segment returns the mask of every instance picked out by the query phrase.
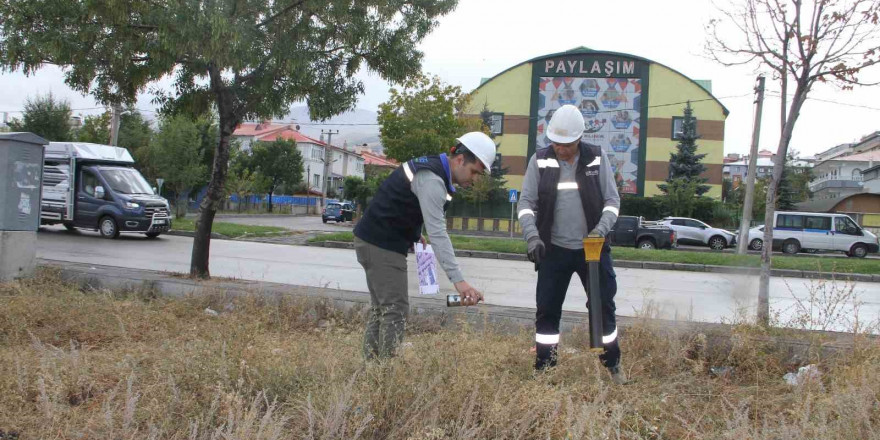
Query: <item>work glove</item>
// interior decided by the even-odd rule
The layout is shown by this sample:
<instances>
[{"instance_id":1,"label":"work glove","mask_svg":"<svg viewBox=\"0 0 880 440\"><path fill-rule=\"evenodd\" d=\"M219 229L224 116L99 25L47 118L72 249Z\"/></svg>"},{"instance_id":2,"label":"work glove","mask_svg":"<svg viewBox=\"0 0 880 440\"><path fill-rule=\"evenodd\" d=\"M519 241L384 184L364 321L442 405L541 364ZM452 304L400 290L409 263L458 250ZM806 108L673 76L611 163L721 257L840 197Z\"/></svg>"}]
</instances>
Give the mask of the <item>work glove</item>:
<instances>
[{"instance_id":1,"label":"work glove","mask_svg":"<svg viewBox=\"0 0 880 440\"><path fill-rule=\"evenodd\" d=\"M604 211L597 226L587 235L593 237L605 237L608 233L613 227L617 220L618 216L610 211Z\"/></svg>"},{"instance_id":2,"label":"work glove","mask_svg":"<svg viewBox=\"0 0 880 440\"><path fill-rule=\"evenodd\" d=\"M541 261L545 256L546 250L544 242L537 236L533 236L527 240L528 246L528 257L531 262L535 263L535 266L539 265Z\"/></svg>"}]
</instances>

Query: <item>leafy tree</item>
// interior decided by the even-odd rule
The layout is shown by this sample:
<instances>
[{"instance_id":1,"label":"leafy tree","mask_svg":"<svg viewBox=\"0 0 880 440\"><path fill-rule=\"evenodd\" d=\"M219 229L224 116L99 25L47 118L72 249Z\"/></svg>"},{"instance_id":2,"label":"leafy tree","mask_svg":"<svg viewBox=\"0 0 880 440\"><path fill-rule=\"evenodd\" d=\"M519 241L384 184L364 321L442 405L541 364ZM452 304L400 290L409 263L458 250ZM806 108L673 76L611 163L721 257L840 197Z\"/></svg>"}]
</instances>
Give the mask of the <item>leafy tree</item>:
<instances>
[{"instance_id":1,"label":"leafy tree","mask_svg":"<svg viewBox=\"0 0 880 440\"><path fill-rule=\"evenodd\" d=\"M207 194L200 206L189 273L199 277L209 277L210 234L214 216L224 197L231 135L241 121L285 114L292 102L306 101L313 119L321 120L354 107L365 86L355 75L363 67L396 84L420 72L422 55L416 45L437 25L437 18L453 10L458 0L366 0L353 2L349 0L182 0L158 4L153 0L113 2L38 0L6 0L0 3L0 67L32 74L46 63L65 67L66 83L76 90L92 94L103 104L133 103L138 92L163 77L173 77L171 91L159 97L166 111L202 114L212 107L218 114L219 133Z\"/></svg>"},{"instance_id":2,"label":"leafy tree","mask_svg":"<svg viewBox=\"0 0 880 440\"><path fill-rule=\"evenodd\" d=\"M693 217L695 205L698 198L697 194L699 187L698 181L682 177L671 179L667 184L666 196L662 196L664 200L666 210L674 216L687 217Z\"/></svg>"},{"instance_id":3,"label":"leafy tree","mask_svg":"<svg viewBox=\"0 0 880 440\"><path fill-rule=\"evenodd\" d=\"M292 188L302 181L304 169L302 155L296 147L296 141L279 138L272 142L259 142L254 145L252 152L253 168L258 171L260 176L259 183L259 188L269 194L269 212L273 211L272 196L282 185Z\"/></svg>"},{"instance_id":4,"label":"leafy tree","mask_svg":"<svg viewBox=\"0 0 880 440\"><path fill-rule=\"evenodd\" d=\"M132 107L130 107L120 115L119 129L119 133L117 141L118 146L128 149L130 153L137 156L138 152L148 147L154 134L150 122L146 120L140 112Z\"/></svg>"},{"instance_id":5,"label":"leafy tree","mask_svg":"<svg viewBox=\"0 0 880 440\"><path fill-rule=\"evenodd\" d=\"M259 176L251 164L251 157L249 153L242 151L238 148L234 148L231 154L229 169L229 175L226 184L227 194L235 194L238 200L237 210L241 212L245 198L254 193L257 187Z\"/></svg>"},{"instance_id":6,"label":"leafy tree","mask_svg":"<svg viewBox=\"0 0 880 440\"><path fill-rule=\"evenodd\" d=\"M28 98L25 104L22 120L14 119L8 123L12 131L18 131L31 132L50 141L68 141L73 139L70 124L72 112L68 101L57 99L51 93L32 99ZM2 43L0 43L0 57L2 57Z\"/></svg>"},{"instance_id":7,"label":"leafy tree","mask_svg":"<svg viewBox=\"0 0 880 440\"><path fill-rule=\"evenodd\" d=\"M84 118L83 124L77 133L77 140L81 142L104 144L110 144L110 130L111 116L109 112L105 112L99 115L91 115Z\"/></svg>"},{"instance_id":8,"label":"leafy tree","mask_svg":"<svg viewBox=\"0 0 880 440\"><path fill-rule=\"evenodd\" d=\"M199 134L194 122L186 116L180 115L164 118L160 123L160 128L149 148L149 160L156 168L160 176L165 179L165 187L176 194L176 217L181 218L185 216L190 192L203 180L207 171L201 160L201 154L198 147Z\"/></svg>"},{"instance_id":9,"label":"leafy tree","mask_svg":"<svg viewBox=\"0 0 880 440\"><path fill-rule=\"evenodd\" d=\"M880 62L880 51L878 47L878 24L880 20L880 0L745 0L720 11L722 18L710 21L707 50L715 60L726 66L751 64L759 69L770 69L779 85L780 107L780 131L773 173L768 185L766 197L765 224L772 224L779 184L782 180L784 163L795 126L810 92L817 83L832 83L846 90L865 83L858 78L862 70ZM772 247L764 246L762 253L762 261L758 297L758 322L769 326L769 287ZM773 227L766 227L763 243L773 243Z\"/></svg>"},{"instance_id":10,"label":"leafy tree","mask_svg":"<svg viewBox=\"0 0 880 440\"><path fill-rule=\"evenodd\" d=\"M697 154L696 140L700 138L696 130L696 120L693 116L693 112L689 100L684 110L682 125L682 131L679 135L679 142L676 147L677 153L670 153L669 176L665 184L657 185L664 194L668 194L670 184L677 179L684 179L695 184L695 195L700 196L706 193L711 188L706 183L708 179L700 177L707 168L701 163L706 154Z\"/></svg>"},{"instance_id":11,"label":"leafy tree","mask_svg":"<svg viewBox=\"0 0 880 440\"><path fill-rule=\"evenodd\" d=\"M400 90L392 87L390 99L379 106L378 121L380 128L380 136L385 153L389 158L402 162L418 157L443 153L455 145L457 137L469 131L479 130L482 122L479 118L471 117L464 114L463 110L469 102L469 96L461 91L460 87L446 84L438 77L429 78L422 76L405 82Z\"/></svg>"}]
</instances>

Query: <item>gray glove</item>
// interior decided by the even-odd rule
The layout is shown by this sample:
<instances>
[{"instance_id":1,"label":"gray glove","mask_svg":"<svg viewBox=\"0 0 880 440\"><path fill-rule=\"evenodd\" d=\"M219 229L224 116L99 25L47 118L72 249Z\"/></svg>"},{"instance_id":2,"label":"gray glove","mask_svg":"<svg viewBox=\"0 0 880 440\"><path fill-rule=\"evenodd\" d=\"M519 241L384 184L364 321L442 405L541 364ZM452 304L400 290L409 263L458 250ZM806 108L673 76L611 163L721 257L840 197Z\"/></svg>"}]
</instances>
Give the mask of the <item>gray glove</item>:
<instances>
[{"instance_id":1,"label":"gray glove","mask_svg":"<svg viewBox=\"0 0 880 440\"><path fill-rule=\"evenodd\" d=\"M589 234L589 236L594 236L605 237L608 233L613 227L617 220L618 216L612 212L608 211L603 211L603 213L598 224Z\"/></svg>"},{"instance_id":2,"label":"gray glove","mask_svg":"<svg viewBox=\"0 0 880 440\"><path fill-rule=\"evenodd\" d=\"M528 240L528 257L531 262L535 263L536 267L541 261L544 257L546 252L545 244L538 236L534 236Z\"/></svg>"}]
</instances>

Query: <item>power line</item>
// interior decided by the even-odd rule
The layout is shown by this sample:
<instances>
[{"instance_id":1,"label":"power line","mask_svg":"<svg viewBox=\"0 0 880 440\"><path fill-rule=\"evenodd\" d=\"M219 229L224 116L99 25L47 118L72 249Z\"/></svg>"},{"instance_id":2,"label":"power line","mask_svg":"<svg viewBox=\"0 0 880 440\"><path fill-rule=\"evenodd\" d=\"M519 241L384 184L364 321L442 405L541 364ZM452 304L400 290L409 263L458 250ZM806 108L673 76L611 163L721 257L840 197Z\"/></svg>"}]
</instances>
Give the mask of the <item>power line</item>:
<instances>
[{"instance_id":1,"label":"power line","mask_svg":"<svg viewBox=\"0 0 880 440\"><path fill-rule=\"evenodd\" d=\"M857 104L846 103L837 101L819 98L812 97L808 96L806 100L811 100L828 103L850 107L866 109L871 110L880 111L880 108ZM768 93L776 97L781 98L782 96L781 92L772 91L768 91ZM795 95L786 95L790 98Z\"/></svg>"}]
</instances>

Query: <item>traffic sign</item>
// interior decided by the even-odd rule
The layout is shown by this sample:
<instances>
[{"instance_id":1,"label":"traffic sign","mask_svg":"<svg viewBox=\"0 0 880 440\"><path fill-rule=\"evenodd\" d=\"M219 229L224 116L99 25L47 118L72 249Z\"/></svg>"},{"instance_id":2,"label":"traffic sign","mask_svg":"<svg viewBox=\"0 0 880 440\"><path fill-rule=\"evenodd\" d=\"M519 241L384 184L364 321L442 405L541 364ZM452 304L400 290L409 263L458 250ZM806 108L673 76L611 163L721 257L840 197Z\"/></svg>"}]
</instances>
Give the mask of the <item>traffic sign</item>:
<instances>
[{"instance_id":1,"label":"traffic sign","mask_svg":"<svg viewBox=\"0 0 880 440\"><path fill-rule=\"evenodd\" d=\"M512 203L517 203L518 199L518 194L517 190L513 189L509 189L509 202Z\"/></svg>"}]
</instances>

